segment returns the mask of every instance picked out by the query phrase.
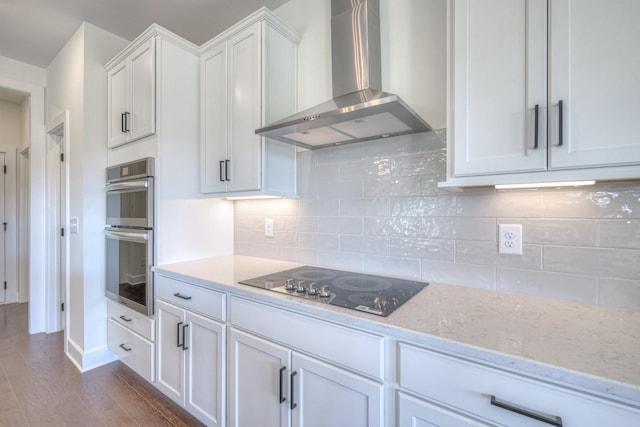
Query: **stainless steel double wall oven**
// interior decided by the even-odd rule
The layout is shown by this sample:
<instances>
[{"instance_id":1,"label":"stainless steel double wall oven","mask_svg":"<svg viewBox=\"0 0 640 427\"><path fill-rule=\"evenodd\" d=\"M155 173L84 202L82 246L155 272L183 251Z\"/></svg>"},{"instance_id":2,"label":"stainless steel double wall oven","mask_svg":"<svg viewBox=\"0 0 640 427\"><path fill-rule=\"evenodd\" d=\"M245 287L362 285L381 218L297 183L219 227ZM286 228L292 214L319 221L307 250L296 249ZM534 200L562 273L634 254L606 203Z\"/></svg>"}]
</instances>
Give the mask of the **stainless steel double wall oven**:
<instances>
[{"instance_id":1,"label":"stainless steel double wall oven","mask_svg":"<svg viewBox=\"0 0 640 427\"><path fill-rule=\"evenodd\" d=\"M147 158L106 168L106 296L135 310L147 315L153 314L153 283L150 269L154 262L154 158Z\"/></svg>"}]
</instances>

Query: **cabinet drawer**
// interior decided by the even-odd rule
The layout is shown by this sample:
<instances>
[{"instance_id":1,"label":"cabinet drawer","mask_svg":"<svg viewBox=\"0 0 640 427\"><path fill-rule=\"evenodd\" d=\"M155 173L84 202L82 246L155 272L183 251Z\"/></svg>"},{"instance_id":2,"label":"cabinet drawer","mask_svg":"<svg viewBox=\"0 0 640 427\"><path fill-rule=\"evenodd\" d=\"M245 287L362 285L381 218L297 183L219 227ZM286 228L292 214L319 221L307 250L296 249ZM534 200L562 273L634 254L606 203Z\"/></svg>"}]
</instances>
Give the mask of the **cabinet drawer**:
<instances>
[{"instance_id":1,"label":"cabinet drawer","mask_svg":"<svg viewBox=\"0 0 640 427\"><path fill-rule=\"evenodd\" d=\"M154 382L154 344L121 325L110 318L108 321L108 348L120 358L120 360L150 382Z\"/></svg>"},{"instance_id":2,"label":"cabinet drawer","mask_svg":"<svg viewBox=\"0 0 640 427\"><path fill-rule=\"evenodd\" d=\"M230 303L230 318L233 325L244 329L285 345L324 359L377 379L383 379L383 337L351 329L259 303L253 302L232 296Z\"/></svg>"},{"instance_id":3,"label":"cabinet drawer","mask_svg":"<svg viewBox=\"0 0 640 427\"><path fill-rule=\"evenodd\" d=\"M108 300L108 316L114 321L130 329L150 341L155 341L155 336L154 319L143 315L130 309L123 305L110 300Z\"/></svg>"},{"instance_id":4,"label":"cabinet drawer","mask_svg":"<svg viewBox=\"0 0 640 427\"><path fill-rule=\"evenodd\" d=\"M419 394L433 401L486 420L510 425L529 426L538 426L547 425L531 418L491 404L491 395L510 406L515 405L526 410L535 411L543 414L561 417L564 426L602 425L635 426L640 418L640 409L610 401L488 367L401 343L399 347L399 367L398 380L402 389Z\"/></svg>"},{"instance_id":5,"label":"cabinet drawer","mask_svg":"<svg viewBox=\"0 0 640 427\"><path fill-rule=\"evenodd\" d=\"M155 296L173 304L191 311L197 312L214 319L226 321L226 311L225 307L226 299L226 294L192 285L173 279L157 275L155 278Z\"/></svg>"}]
</instances>

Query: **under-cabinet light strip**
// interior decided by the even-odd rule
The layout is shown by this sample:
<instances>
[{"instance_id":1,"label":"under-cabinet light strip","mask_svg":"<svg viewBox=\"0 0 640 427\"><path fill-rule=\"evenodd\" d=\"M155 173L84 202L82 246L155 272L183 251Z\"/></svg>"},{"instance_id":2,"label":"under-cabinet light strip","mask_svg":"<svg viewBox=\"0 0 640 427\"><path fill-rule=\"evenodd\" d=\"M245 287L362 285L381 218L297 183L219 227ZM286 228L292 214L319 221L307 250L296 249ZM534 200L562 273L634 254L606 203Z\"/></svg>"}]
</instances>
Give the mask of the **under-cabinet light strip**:
<instances>
[{"instance_id":1,"label":"under-cabinet light strip","mask_svg":"<svg viewBox=\"0 0 640 427\"><path fill-rule=\"evenodd\" d=\"M528 188L551 187L559 187L578 186L582 186L593 185L597 181L592 180L588 181L576 181L556 182L534 183L511 184L507 184L495 185L495 189L521 189Z\"/></svg>"}]
</instances>

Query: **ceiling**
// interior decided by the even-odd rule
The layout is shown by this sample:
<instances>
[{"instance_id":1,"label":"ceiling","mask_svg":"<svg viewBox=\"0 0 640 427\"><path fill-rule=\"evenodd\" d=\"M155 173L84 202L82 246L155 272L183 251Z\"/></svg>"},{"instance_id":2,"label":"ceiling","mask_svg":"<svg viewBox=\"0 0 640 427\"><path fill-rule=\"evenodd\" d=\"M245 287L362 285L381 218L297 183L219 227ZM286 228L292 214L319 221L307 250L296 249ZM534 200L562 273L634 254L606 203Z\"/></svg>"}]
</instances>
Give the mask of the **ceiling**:
<instances>
[{"instance_id":1,"label":"ceiling","mask_svg":"<svg viewBox=\"0 0 640 427\"><path fill-rule=\"evenodd\" d=\"M154 22L194 43L200 45L249 14L263 6L275 9L289 0L0 0L0 55L43 68L47 67L59 51L84 21L131 41Z\"/></svg>"}]
</instances>

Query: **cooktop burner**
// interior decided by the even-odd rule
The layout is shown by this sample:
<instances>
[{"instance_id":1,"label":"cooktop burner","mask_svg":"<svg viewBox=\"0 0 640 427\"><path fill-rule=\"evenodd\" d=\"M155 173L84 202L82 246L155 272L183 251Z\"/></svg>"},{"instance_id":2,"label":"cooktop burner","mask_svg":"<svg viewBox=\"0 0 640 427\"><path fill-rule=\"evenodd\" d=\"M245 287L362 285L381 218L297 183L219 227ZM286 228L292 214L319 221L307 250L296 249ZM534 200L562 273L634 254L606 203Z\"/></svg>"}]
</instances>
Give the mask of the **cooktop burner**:
<instances>
[{"instance_id":1,"label":"cooktop burner","mask_svg":"<svg viewBox=\"0 0 640 427\"><path fill-rule=\"evenodd\" d=\"M428 283L349 272L309 266L303 266L292 269L242 281L240 283L320 302L366 312L385 317L412 297L425 287Z\"/></svg>"}]
</instances>

